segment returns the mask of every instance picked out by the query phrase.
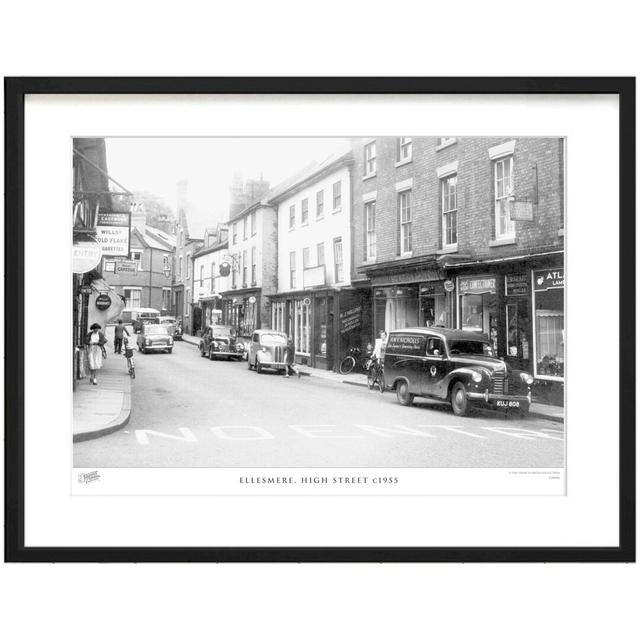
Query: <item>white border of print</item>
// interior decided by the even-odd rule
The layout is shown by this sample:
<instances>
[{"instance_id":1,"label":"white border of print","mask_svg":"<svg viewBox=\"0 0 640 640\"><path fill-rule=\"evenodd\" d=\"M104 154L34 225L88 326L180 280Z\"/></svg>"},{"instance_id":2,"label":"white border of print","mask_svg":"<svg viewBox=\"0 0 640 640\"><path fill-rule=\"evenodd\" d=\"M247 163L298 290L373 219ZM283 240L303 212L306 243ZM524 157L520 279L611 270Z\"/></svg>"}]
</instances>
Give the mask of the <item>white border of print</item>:
<instances>
[{"instance_id":1,"label":"white border of print","mask_svg":"<svg viewBox=\"0 0 640 640\"><path fill-rule=\"evenodd\" d=\"M188 546L303 545L474 546L607 546L618 545L618 408L616 398L587 404L583 390L590 370L589 319L594 317L593 291L606 293L606 305L595 309L607 323L609 349L617 354L618 299L615 272L592 264L592 257L606 248L608 265L618 264L618 102L616 96L571 96L527 95L513 96L27 96L25 110L25 186L26 292L41 289L44 273L55 272L57 294L44 310L39 295L26 295L26 336L47 332L49 356L44 360L37 340L25 341L25 542L27 546ZM400 126L414 135L511 135L566 136L568 141L567 222L569 286L567 290L568 377L586 375L568 388L568 489L566 497L444 496L273 497L145 496L84 498L70 495L70 362L68 344L57 337L69 335L70 305L69 250L70 138L74 135L311 136L398 135ZM618 361L608 371L607 388L618 389ZM602 213L606 212L608 244L603 248ZM589 274L580 280L570 274Z\"/></svg>"}]
</instances>

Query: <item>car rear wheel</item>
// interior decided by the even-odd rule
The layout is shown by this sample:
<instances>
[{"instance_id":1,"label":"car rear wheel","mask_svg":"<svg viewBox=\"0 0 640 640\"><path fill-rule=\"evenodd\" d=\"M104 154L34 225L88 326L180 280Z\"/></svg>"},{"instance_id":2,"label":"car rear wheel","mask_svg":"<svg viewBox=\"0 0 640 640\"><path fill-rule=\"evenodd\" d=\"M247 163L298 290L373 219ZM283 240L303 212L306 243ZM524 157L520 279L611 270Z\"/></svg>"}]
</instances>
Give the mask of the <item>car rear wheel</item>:
<instances>
[{"instance_id":1,"label":"car rear wheel","mask_svg":"<svg viewBox=\"0 0 640 640\"><path fill-rule=\"evenodd\" d=\"M467 398L465 387L462 382L456 382L451 391L451 404L453 412L456 416L465 416L469 411L469 402Z\"/></svg>"},{"instance_id":2,"label":"car rear wheel","mask_svg":"<svg viewBox=\"0 0 640 640\"><path fill-rule=\"evenodd\" d=\"M413 404L414 398L414 394L409 393L409 387L407 381L400 381L397 383L396 390L397 398L399 403L404 406L409 406Z\"/></svg>"},{"instance_id":3,"label":"car rear wheel","mask_svg":"<svg viewBox=\"0 0 640 640\"><path fill-rule=\"evenodd\" d=\"M170 349L167 349L167 353L170 354L172 353L172 348L168 348Z\"/></svg>"},{"instance_id":4,"label":"car rear wheel","mask_svg":"<svg viewBox=\"0 0 640 640\"><path fill-rule=\"evenodd\" d=\"M264 371L260 362L256 361L256 365L255 365L257 373L260 374Z\"/></svg>"},{"instance_id":5,"label":"car rear wheel","mask_svg":"<svg viewBox=\"0 0 640 640\"><path fill-rule=\"evenodd\" d=\"M215 360L214 359L213 353L210 349L208 355L208 356L211 361Z\"/></svg>"}]
</instances>

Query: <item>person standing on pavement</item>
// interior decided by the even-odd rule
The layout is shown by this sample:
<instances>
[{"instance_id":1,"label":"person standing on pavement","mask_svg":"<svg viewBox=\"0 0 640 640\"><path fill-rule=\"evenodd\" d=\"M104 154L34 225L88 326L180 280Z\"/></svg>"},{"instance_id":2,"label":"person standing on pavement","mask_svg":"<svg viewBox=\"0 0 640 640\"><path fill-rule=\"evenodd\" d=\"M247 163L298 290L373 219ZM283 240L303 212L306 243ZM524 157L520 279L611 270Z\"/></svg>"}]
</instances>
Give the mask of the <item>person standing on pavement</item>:
<instances>
[{"instance_id":1,"label":"person standing on pavement","mask_svg":"<svg viewBox=\"0 0 640 640\"><path fill-rule=\"evenodd\" d=\"M91 325L90 330L85 339L85 343L88 347L88 361L90 372L90 383L97 385L96 371L102 367L104 346L107 342L105 335L101 330L101 325L95 323Z\"/></svg>"},{"instance_id":2,"label":"person standing on pavement","mask_svg":"<svg viewBox=\"0 0 640 640\"><path fill-rule=\"evenodd\" d=\"M288 338L284 353L284 359L286 364L285 375L287 379L290 375L290 373L295 373L299 379L302 375L295 365L295 351L293 342L292 338Z\"/></svg>"},{"instance_id":3,"label":"person standing on pavement","mask_svg":"<svg viewBox=\"0 0 640 640\"><path fill-rule=\"evenodd\" d=\"M114 349L114 353L120 354L122 349L123 340L124 334L130 336L129 332L124 325L122 320L120 319L115 327Z\"/></svg>"}]
</instances>

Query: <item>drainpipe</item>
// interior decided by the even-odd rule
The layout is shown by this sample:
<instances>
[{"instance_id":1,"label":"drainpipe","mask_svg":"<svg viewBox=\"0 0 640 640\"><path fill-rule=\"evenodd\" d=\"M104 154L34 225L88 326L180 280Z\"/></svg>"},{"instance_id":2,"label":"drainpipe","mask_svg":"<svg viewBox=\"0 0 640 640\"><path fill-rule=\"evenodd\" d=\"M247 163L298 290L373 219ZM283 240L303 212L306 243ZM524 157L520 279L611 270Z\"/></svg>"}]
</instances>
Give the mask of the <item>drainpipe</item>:
<instances>
[{"instance_id":1,"label":"drainpipe","mask_svg":"<svg viewBox=\"0 0 640 640\"><path fill-rule=\"evenodd\" d=\"M149 305L148 303L149 308L152 308L151 300L152 292L152 284L153 262L153 248L150 247L150 254L149 277Z\"/></svg>"}]
</instances>

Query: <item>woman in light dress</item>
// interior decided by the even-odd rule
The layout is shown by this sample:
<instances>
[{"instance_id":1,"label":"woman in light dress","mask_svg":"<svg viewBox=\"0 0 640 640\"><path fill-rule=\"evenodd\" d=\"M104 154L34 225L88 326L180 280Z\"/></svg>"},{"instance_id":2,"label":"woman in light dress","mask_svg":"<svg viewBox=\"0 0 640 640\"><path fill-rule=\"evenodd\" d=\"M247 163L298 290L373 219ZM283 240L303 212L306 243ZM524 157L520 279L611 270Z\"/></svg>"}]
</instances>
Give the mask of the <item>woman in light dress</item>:
<instances>
[{"instance_id":1,"label":"woman in light dress","mask_svg":"<svg viewBox=\"0 0 640 640\"><path fill-rule=\"evenodd\" d=\"M93 323L90 328L90 332L86 335L85 343L88 347L88 362L90 373L90 384L97 385L96 373L98 369L102 368L103 362L104 345L108 342L98 323Z\"/></svg>"}]
</instances>

